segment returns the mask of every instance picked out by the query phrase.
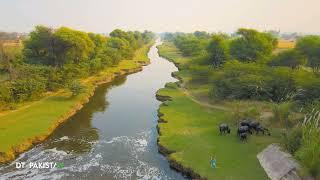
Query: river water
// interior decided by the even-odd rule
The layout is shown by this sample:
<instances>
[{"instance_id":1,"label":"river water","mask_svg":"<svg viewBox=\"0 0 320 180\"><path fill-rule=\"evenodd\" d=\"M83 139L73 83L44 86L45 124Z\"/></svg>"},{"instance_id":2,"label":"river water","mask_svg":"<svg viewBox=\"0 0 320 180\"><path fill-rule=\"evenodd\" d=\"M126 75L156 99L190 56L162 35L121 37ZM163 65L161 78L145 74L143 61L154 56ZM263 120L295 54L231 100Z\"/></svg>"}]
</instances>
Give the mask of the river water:
<instances>
[{"instance_id":1,"label":"river water","mask_svg":"<svg viewBox=\"0 0 320 180\"><path fill-rule=\"evenodd\" d=\"M179 173L171 169L165 157L158 153L158 149L156 141L158 136L156 128L157 122L157 110L160 102L156 100L155 95L156 91L161 88L168 82L172 82L177 81L171 77L171 73L178 70L173 64L159 56L156 46L161 42L157 41L148 54L151 61L150 65L144 67L143 71L124 77L118 78L114 82L102 85L98 87L88 103L83 108L67 121L55 130L55 132L44 142L36 146L30 150L22 154L14 161L8 165L0 167L0 179L184 179ZM29 163L34 163L36 162L50 162L63 163L63 168L41 169L29 168ZM16 169L16 162L24 162L27 164L25 168Z\"/></svg>"}]
</instances>

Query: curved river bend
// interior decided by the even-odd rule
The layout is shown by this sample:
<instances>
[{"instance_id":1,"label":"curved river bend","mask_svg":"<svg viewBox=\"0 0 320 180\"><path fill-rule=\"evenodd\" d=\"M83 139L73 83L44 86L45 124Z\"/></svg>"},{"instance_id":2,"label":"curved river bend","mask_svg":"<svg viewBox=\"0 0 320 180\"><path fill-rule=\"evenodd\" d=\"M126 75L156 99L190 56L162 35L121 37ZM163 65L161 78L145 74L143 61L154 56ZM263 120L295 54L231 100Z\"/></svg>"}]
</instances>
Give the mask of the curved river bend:
<instances>
[{"instance_id":1,"label":"curved river bend","mask_svg":"<svg viewBox=\"0 0 320 180\"><path fill-rule=\"evenodd\" d=\"M94 95L84 107L65 123L60 126L50 137L49 139L21 155L9 165L0 167L0 179L184 179L180 174L170 168L166 158L158 153L157 141L157 110L160 102L156 100L155 95L156 91L161 88L168 82L176 81L170 74L178 69L173 64L159 56L156 47L161 42L157 42L150 50L148 54L151 61L150 65L144 67L142 71L125 77L119 78L112 83L103 85L98 87ZM15 167L16 162L55 162L64 163L64 168L42 169L31 169L27 168L19 169Z\"/></svg>"}]
</instances>

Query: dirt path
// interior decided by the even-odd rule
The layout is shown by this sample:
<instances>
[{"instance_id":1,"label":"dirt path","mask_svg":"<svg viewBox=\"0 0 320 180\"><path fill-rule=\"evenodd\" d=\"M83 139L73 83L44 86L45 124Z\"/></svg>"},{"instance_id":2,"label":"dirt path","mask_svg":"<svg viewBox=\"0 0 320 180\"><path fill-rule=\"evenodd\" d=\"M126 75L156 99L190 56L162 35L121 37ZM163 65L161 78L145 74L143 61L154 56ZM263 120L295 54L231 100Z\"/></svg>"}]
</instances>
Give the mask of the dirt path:
<instances>
[{"instance_id":1,"label":"dirt path","mask_svg":"<svg viewBox=\"0 0 320 180\"><path fill-rule=\"evenodd\" d=\"M185 95L189 97L189 99L198 104L204 107L226 111L232 112L233 111L232 108L229 108L222 105L217 105L209 104L209 103L198 100L197 98L190 93L190 91L185 88L183 84L182 83L180 88ZM264 111L262 113L261 111L260 119L267 119L272 117L273 115L273 113L272 112ZM245 112L244 108L241 112Z\"/></svg>"},{"instance_id":2,"label":"dirt path","mask_svg":"<svg viewBox=\"0 0 320 180\"><path fill-rule=\"evenodd\" d=\"M190 93L186 88L182 87L181 88L182 92L190 98L188 99L190 99L196 103L202 106L215 109L226 111L232 111L232 109L225 107L221 105L214 105L204 102L200 102L202 101L197 100L197 98Z\"/></svg>"}]
</instances>

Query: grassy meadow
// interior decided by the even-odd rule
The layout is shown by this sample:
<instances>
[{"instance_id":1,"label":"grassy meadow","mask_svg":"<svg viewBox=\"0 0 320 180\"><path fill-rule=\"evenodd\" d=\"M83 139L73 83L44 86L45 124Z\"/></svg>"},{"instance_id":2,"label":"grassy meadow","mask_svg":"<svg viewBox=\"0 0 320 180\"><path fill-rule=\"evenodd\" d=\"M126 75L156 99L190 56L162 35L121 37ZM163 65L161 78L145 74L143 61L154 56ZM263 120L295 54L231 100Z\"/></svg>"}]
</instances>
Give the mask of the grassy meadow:
<instances>
[{"instance_id":1,"label":"grassy meadow","mask_svg":"<svg viewBox=\"0 0 320 180\"><path fill-rule=\"evenodd\" d=\"M192 72L184 67L192 59L182 56L178 49L171 43L165 43L158 47L161 56L165 57L177 64L180 70L176 74L180 80L180 84L171 83L167 84L165 88L158 91L157 96L167 96L171 97L171 101L166 101L164 105L160 106L159 113L164 116L159 117L168 123L159 123L160 136L158 143L174 153L169 155L169 159L176 161L186 167L190 168L203 177L210 179L268 179L256 156L260 151L270 144L279 141L280 134L277 129L271 129L272 136L254 135L250 136L247 142L241 142L236 135L236 123L234 119L235 114L251 107L259 108L264 111L258 119L262 121L269 117L263 117L270 112L270 105L266 103L260 103L251 101L235 102L212 102L208 96L210 88L209 84L196 84L190 81ZM219 135L218 125L223 122L231 123L231 135ZM215 157L217 161L217 169L210 168L210 161L211 157ZM234 108L237 103L241 110Z\"/></svg>"}]
</instances>

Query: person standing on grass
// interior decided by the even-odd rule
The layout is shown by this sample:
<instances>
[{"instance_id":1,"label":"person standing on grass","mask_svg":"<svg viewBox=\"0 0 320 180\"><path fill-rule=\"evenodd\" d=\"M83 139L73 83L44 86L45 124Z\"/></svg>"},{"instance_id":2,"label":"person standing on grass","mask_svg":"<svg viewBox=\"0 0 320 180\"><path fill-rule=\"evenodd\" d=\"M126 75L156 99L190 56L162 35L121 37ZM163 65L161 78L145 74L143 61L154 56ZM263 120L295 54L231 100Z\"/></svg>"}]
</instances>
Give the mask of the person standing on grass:
<instances>
[{"instance_id":1,"label":"person standing on grass","mask_svg":"<svg viewBox=\"0 0 320 180\"><path fill-rule=\"evenodd\" d=\"M210 165L212 168L216 168L216 159L214 157L213 159L211 155Z\"/></svg>"}]
</instances>

